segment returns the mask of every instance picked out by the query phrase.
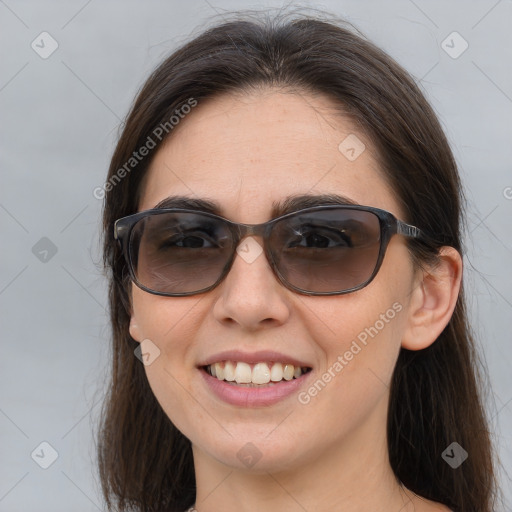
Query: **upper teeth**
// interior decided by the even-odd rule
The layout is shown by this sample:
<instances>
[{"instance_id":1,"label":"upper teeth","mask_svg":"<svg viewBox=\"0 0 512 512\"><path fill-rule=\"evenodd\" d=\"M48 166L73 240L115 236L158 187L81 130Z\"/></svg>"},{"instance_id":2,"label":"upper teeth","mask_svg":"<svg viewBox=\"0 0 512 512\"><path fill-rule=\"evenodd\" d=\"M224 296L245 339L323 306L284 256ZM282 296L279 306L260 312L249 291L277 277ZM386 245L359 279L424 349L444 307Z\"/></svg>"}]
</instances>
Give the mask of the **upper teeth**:
<instances>
[{"instance_id":1,"label":"upper teeth","mask_svg":"<svg viewBox=\"0 0 512 512\"><path fill-rule=\"evenodd\" d=\"M256 364L252 367L248 363L242 362L225 361L212 364L207 366L207 370L212 376L216 377L220 380L233 381L239 384L266 384L270 382L278 382L284 379L288 381L301 376L301 374L306 372L307 368L296 367L291 364L283 364L278 362L272 363L261 362Z\"/></svg>"}]
</instances>

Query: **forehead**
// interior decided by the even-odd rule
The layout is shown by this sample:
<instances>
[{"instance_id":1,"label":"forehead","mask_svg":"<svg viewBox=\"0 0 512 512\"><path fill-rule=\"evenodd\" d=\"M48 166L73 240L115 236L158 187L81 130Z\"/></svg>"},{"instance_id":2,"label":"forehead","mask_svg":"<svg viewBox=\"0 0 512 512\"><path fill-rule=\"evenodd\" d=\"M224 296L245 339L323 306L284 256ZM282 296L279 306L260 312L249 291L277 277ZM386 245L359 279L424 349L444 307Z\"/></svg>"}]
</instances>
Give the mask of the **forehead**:
<instances>
[{"instance_id":1,"label":"forehead","mask_svg":"<svg viewBox=\"0 0 512 512\"><path fill-rule=\"evenodd\" d=\"M399 216L398 206L380 170L377 157L368 138L354 128L354 123L346 116L342 115L336 105L324 96L269 90L248 93L226 94L199 103L174 129L167 141L157 152L143 181L139 211L153 208L170 196L177 195L210 200L220 206L219 214L236 221L251 223L263 222L275 214L277 204L282 204L288 197L302 195L341 195L350 202L384 208Z\"/></svg>"}]
</instances>

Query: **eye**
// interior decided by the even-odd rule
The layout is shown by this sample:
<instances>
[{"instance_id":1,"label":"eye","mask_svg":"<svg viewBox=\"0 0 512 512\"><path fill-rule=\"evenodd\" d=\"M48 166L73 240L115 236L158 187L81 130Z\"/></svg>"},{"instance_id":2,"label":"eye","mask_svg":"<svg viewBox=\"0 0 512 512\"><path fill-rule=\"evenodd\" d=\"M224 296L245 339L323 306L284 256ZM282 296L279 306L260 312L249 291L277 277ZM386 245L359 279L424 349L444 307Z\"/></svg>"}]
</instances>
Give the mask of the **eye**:
<instances>
[{"instance_id":1,"label":"eye","mask_svg":"<svg viewBox=\"0 0 512 512\"><path fill-rule=\"evenodd\" d=\"M324 248L343 247L353 247L353 243L352 238L348 232L344 230L338 230L326 228L302 228L295 232L296 236L291 242L288 247Z\"/></svg>"},{"instance_id":2,"label":"eye","mask_svg":"<svg viewBox=\"0 0 512 512\"><path fill-rule=\"evenodd\" d=\"M181 233L174 235L162 240L158 243L158 250L177 248L214 248L219 246L218 241L214 241L211 237L204 233L198 232L192 232L188 233Z\"/></svg>"}]
</instances>

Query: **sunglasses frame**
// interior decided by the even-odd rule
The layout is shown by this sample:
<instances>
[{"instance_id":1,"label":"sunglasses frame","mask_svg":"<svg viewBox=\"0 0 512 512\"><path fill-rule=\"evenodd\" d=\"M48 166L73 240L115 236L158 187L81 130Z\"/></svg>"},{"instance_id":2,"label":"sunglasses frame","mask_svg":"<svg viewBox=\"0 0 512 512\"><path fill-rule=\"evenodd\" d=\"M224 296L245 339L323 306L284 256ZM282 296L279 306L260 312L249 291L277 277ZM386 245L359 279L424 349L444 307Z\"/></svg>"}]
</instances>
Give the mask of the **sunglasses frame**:
<instances>
[{"instance_id":1,"label":"sunglasses frame","mask_svg":"<svg viewBox=\"0 0 512 512\"><path fill-rule=\"evenodd\" d=\"M310 207L294 211L259 224L251 224L237 223L218 215L200 210L176 208L151 209L140 212L118 219L114 224L114 237L120 244L132 280L138 287L147 292L156 295L174 297L197 295L212 290L222 282L229 272L235 259L238 246L242 240L248 236L259 236L263 238L263 249L273 272L283 286L295 292L305 295L322 296L347 294L364 288L375 278L382 264L387 247L393 235L398 234L410 238L420 238L424 236L420 229L396 218L391 212L377 208L368 206L345 204L347 205L323 205ZM280 272L270 250L268 241L273 225L289 217L304 213L316 211L324 211L329 209L338 210L352 210L370 212L377 216L380 226L380 245L378 257L373 271L369 278L361 284L346 290L330 292L313 292L296 287L286 281ZM150 289L138 281L133 266L129 244L133 228L137 222L147 216L157 215L176 212L199 214L219 220L226 224L232 234L235 248L216 282L208 287L197 291L177 293L161 292Z\"/></svg>"}]
</instances>

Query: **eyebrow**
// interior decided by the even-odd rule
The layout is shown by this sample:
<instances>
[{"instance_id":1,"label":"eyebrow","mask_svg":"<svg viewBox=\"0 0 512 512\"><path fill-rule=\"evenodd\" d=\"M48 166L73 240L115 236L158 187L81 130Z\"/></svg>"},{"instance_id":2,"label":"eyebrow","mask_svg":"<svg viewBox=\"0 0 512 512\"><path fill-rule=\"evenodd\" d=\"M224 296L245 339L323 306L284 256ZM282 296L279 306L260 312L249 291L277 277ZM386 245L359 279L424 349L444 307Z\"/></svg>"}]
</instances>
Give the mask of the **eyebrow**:
<instances>
[{"instance_id":1,"label":"eyebrow","mask_svg":"<svg viewBox=\"0 0 512 512\"><path fill-rule=\"evenodd\" d=\"M271 219L306 208L324 205L357 205L360 204L351 199L342 195L332 193L328 194L310 194L309 193L289 196L281 200L272 202ZM202 211L225 217L224 211L221 205L217 201L206 198L196 198L180 195L174 195L166 198L157 204L153 209L181 208Z\"/></svg>"}]
</instances>

